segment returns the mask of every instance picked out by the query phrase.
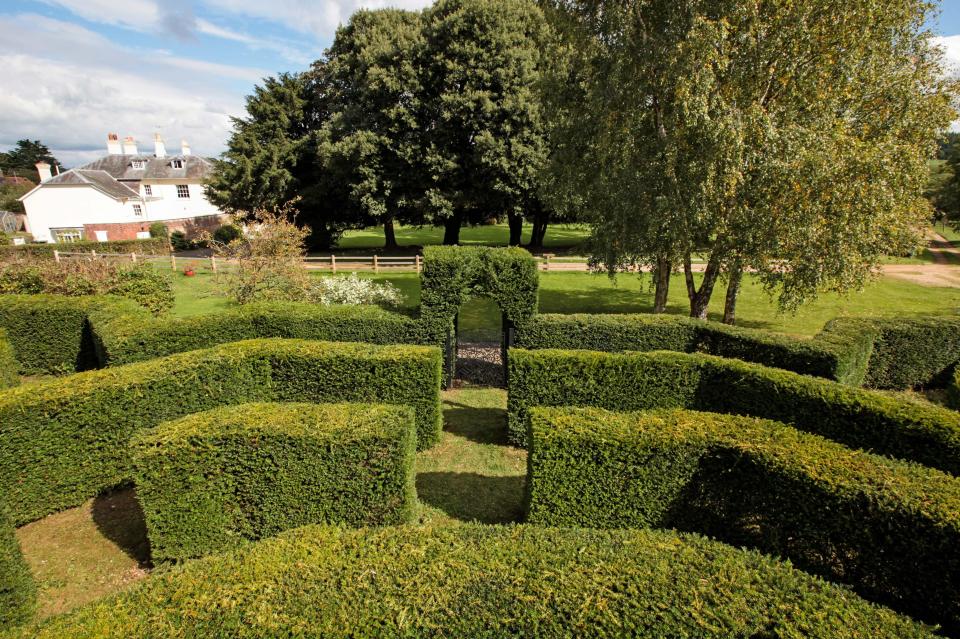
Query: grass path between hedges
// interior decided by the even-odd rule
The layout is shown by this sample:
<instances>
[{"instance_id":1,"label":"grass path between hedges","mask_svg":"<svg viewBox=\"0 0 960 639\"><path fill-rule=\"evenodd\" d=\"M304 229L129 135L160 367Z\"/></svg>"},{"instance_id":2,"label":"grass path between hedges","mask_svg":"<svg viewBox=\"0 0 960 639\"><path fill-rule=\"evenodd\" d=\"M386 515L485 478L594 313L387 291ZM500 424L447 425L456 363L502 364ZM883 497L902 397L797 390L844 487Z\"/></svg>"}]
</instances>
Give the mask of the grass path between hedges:
<instances>
[{"instance_id":1,"label":"grass path between hedges","mask_svg":"<svg viewBox=\"0 0 960 639\"><path fill-rule=\"evenodd\" d=\"M417 522L430 524L463 522L498 523L517 521L521 518L526 460L526 451L506 445L506 391L499 389L472 387L443 392L445 430L439 444L432 449L417 454L417 490L421 501ZM65 612L89 602L128 588L148 575L148 547L142 513L131 489L97 497L78 508L58 513L20 528L17 537L40 587L38 617L44 618Z\"/></svg>"}]
</instances>

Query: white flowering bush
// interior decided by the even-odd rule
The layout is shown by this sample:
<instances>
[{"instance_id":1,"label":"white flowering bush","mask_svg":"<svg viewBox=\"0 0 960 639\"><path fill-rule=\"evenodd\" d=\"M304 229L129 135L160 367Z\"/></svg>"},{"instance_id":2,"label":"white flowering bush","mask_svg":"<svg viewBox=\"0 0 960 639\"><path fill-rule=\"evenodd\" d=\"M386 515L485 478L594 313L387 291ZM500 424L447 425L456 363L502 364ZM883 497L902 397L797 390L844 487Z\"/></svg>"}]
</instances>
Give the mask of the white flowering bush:
<instances>
[{"instance_id":1,"label":"white flowering bush","mask_svg":"<svg viewBox=\"0 0 960 639\"><path fill-rule=\"evenodd\" d=\"M381 283L368 279L363 279L354 273L347 277L324 277L311 283L308 294L311 301L327 305L334 304L355 305L374 304L395 307L400 306L404 299L402 294L396 287L389 283Z\"/></svg>"}]
</instances>

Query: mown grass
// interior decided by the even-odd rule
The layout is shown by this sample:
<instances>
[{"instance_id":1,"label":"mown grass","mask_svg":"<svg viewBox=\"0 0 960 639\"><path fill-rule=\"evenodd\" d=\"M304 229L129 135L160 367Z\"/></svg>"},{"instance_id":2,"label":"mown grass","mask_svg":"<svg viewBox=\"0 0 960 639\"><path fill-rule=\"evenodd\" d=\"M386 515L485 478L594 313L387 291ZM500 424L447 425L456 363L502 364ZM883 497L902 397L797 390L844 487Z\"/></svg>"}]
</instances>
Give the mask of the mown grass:
<instances>
[{"instance_id":1,"label":"mown grass","mask_svg":"<svg viewBox=\"0 0 960 639\"><path fill-rule=\"evenodd\" d=\"M589 235L589 229L586 225L570 224L556 224L548 226L544 242L544 249L568 249L580 246ZM509 227L505 224L469 226L461 228L460 243L466 245L507 246L509 239ZM423 227L397 226L396 231L397 244L401 247L417 247L442 244L444 228L427 226ZM382 227L372 227L367 229L347 231L336 246L340 250L373 249L382 249L384 245L384 233ZM531 226L525 222L521 242L526 245L530 241Z\"/></svg>"}]
</instances>

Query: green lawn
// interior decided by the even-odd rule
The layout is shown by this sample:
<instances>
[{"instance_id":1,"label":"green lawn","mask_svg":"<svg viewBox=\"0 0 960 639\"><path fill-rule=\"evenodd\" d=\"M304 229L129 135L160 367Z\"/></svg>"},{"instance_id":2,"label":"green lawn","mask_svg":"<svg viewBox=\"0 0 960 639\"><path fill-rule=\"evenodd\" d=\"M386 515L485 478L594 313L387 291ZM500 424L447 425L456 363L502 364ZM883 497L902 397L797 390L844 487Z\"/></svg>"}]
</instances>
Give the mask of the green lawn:
<instances>
[{"instance_id":1,"label":"green lawn","mask_svg":"<svg viewBox=\"0 0 960 639\"><path fill-rule=\"evenodd\" d=\"M870 284L864 291L844 297L828 293L791 316L778 314L775 305L752 278L747 276L738 306L738 325L812 337L828 320L842 316L912 316L960 313L960 289L931 287L887 277ZM652 310L652 296L647 275L620 275L614 282L603 274L541 272L540 311L547 313L643 313ZM212 275L200 274L189 279L178 274L174 278L177 299L173 314L180 317L221 310L228 307L229 302L217 293L217 285ZM461 311L460 322L461 335L468 340L499 340L500 312L490 299L471 299ZM364 274L360 276L391 282L405 294L405 307L416 308L419 304L419 275L412 273L380 274ZM673 277L668 312L685 315L688 311L682 276ZM723 288L716 290L711 307L711 319L719 320L722 314Z\"/></svg>"},{"instance_id":2,"label":"green lawn","mask_svg":"<svg viewBox=\"0 0 960 639\"><path fill-rule=\"evenodd\" d=\"M461 244L474 245L507 246L509 238L509 230L506 224L471 226L462 228L460 238ZM589 234L589 229L584 225L572 225L558 224L549 226L545 237L544 244L546 249L568 249L579 246ZM397 242L402 247L416 247L442 244L443 236L443 229L439 227L409 227L399 226L396 230ZM384 236L382 227L374 227L362 230L347 231L338 244L338 249L345 250L370 249L382 249L384 244ZM530 240L531 225L525 223L521 241L525 244Z\"/></svg>"}]
</instances>

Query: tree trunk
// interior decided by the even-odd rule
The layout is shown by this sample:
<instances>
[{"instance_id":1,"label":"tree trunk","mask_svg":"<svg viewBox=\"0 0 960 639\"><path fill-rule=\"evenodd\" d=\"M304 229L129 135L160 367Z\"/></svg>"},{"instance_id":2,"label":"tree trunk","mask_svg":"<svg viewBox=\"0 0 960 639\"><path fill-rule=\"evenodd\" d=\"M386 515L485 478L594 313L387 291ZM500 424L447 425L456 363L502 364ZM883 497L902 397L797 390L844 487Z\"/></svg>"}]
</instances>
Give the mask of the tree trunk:
<instances>
[{"instance_id":1,"label":"tree trunk","mask_svg":"<svg viewBox=\"0 0 960 639\"><path fill-rule=\"evenodd\" d=\"M549 221L550 213L540 208L534 213L532 221L531 237L529 245L531 249L542 249Z\"/></svg>"},{"instance_id":2,"label":"tree trunk","mask_svg":"<svg viewBox=\"0 0 960 639\"><path fill-rule=\"evenodd\" d=\"M655 293L653 313L657 314L661 314L665 312L667 307L672 266L669 260L664 258L658 258L653 275L655 279Z\"/></svg>"},{"instance_id":3,"label":"tree trunk","mask_svg":"<svg viewBox=\"0 0 960 639\"><path fill-rule=\"evenodd\" d=\"M693 275L691 260L691 256L688 252L684 258L684 269L685 279L690 305L690 317L706 321L710 300L712 296L713 290L720 272L719 261L714 254L710 257L699 290L696 286Z\"/></svg>"},{"instance_id":4,"label":"tree trunk","mask_svg":"<svg viewBox=\"0 0 960 639\"><path fill-rule=\"evenodd\" d=\"M384 223L385 244L384 247L387 250L394 250L398 248L395 231L394 222L392 218L388 218Z\"/></svg>"},{"instance_id":5,"label":"tree trunk","mask_svg":"<svg viewBox=\"0 0 960 639\"><path fill-rule=\"evenodd\" d=\"M509 235L509 246L520 246L522 240L523 216L516 213L512 213L508 215Z\"/></svg>"},{"instance_id":6,"label":"tree trunk","mask_svg":"<svg viewBox=\"0 0 960 639\"><path fill-rule=\"evenodd\" d=\"M739 261L736 261L730 270L725 300L723 323L731 325L734 325L736 320L736 306L741 286L742 276L742 267Z\"/></svg>"},{"instance_id":7,"label":"tree trunk","mask_svg":"<svg viewBox=\"0 0 960 639\"><path fill-rule=\"evenodd\" d=\"M444 227L445 229L443 243L445 245L458 245L461 225L461 218L460 214L456 214L448 218L444 223Z\"/></svg>"}]
</instances>

